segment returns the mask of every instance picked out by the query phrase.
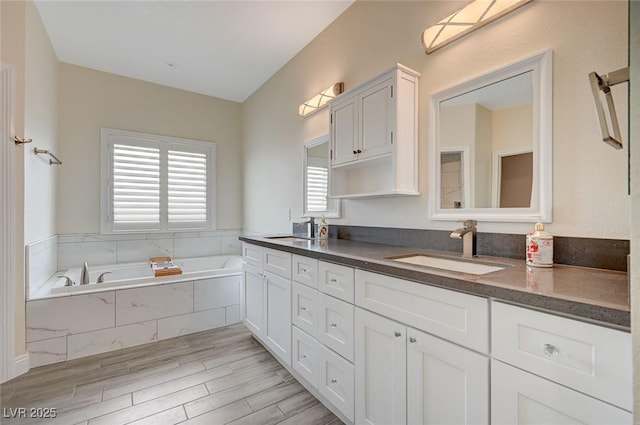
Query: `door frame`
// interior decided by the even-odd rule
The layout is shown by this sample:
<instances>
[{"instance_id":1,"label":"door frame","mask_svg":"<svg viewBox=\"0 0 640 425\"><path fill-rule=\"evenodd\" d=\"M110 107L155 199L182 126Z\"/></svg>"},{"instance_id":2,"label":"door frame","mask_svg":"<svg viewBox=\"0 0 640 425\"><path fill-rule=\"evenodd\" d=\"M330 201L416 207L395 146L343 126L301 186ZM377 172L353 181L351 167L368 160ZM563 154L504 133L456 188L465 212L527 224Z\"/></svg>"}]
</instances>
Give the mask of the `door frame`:
<instances>
[{"instance_id":1,"label":"door frame","mask_svg":"<svg viewBox=\"0 0 640 425\"><path fill-rule=\"evenodd\" d=\"M2 124L0 138L0 321L0 382L5 382L16 375L15 342L15 296L16 292L15 255L15 212L14 205L15 199L14 168L13 164L15 152L13 121L14 105L14 68L8 64L0 61L0 86L2 90L0 96L0 119Z\"/></svg>"}]
</instances>

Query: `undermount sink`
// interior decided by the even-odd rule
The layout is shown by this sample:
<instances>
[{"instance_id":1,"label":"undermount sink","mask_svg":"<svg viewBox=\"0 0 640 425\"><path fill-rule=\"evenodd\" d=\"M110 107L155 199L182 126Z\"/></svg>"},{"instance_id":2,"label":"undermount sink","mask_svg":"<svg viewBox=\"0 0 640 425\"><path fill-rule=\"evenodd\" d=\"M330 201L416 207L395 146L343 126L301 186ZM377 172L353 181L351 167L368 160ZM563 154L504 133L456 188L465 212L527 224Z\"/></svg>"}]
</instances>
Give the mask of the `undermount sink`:
<instances>
[{"instance_id":1,"label":"undermount sink","mask_svg":"<svg viewBox=\"0 0 640 425\"><path fill-rule=\"evenodd\" d=\"M289 242L294 241L292 242L299 241L310 241L314 239L300 236L293 236L287 235L289 236L284 235L286 236L271 236L265 237L265 239L269 239L283 241Z\"/></svg>"},{"instance_id":2,"label":"undermount sink","mask_svg":"<svg viewBox=\"0 0 640 425\"><path fill-rule=\"evenodd\" d=\"M399 257L389 257L386 259L416 265L457 272L477 275L481 275L501 270L505 268L501 266L484 264L471 261L457 260L443 258L420 254L411 255Z\"/></svg>"}]
</instances>

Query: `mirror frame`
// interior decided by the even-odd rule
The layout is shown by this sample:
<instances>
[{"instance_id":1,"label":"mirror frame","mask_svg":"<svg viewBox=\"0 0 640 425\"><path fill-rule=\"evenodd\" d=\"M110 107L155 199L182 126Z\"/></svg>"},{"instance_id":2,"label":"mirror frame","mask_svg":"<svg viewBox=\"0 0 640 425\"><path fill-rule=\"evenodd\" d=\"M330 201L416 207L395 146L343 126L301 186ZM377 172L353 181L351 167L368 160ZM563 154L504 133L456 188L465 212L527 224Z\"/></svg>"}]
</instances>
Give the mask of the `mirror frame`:
<instances>
[{"instance_id":1,"label":"mirror frame","mask_svg":"<svg viewBox=\"0 0 640 425\"><path fill-rule=\"evenodd\" d=\"M546 50L471 79L431 95L430 100L430 199L430 219L456 221L471 219L479 221L515 222L541 222L550 223L552 219L552 149L553 145L552 134L552 50ZM441 208L440 171L439 129L440 103L449 99L529 71L532 71L533 93L533 147L534 157L533 172L532 203L529 208L471 208L449 209Z\"/></svg>"},{"instance_id":2,"label":"mirror frame","mask_svg":"<svg viewBox=\"0 0 640 425\"><path fill-rule=\"evenodd\" d=\"M305 142L303 146L303 217L310 217L319 218L323 217L328 218L339 218L341 210L340 200L327 197L327 209L324 211L308 211L307 204L307 181L308 149L314 147L323 143L327 143L327 152L330 153L330 144L329 133ZM332 175L329 156L328 154L327 164L328 168L328 188L330 187Z\"/></svg>"}]
</instances>

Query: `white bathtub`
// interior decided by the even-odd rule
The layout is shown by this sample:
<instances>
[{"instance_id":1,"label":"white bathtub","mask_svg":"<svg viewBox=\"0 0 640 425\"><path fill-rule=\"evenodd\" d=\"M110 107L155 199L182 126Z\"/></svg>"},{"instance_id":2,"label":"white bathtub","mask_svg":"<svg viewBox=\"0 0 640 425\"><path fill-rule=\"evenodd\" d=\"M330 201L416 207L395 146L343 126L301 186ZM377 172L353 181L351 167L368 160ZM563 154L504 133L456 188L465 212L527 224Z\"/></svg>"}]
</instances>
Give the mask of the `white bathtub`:
<instances>
[{"instance_id":1,"label":"white bathtub","mask_svg":"<svg viewBox=\"0 0 640 425\"><path fill-rule=\"evenodd\" d=\"M72 279L76 284L72 286L65 286L66 279L62 278L54 279L54 283L50 286L49 293L54 296L68 294L86 293L171 283L199 279L229 275L240 274L242 270L242 258L237 255L219 255L221 256L199 257L173 260L176 264L180 266L183 272L181 275L176 275L160 277L155 277L148 262L93 266L89 265L90 283L85 285L79 285L81 271L80 267L68 269L63 275ZM99 276L104 273L103 283L96 283Z\"/></svg>"}]
</instances>

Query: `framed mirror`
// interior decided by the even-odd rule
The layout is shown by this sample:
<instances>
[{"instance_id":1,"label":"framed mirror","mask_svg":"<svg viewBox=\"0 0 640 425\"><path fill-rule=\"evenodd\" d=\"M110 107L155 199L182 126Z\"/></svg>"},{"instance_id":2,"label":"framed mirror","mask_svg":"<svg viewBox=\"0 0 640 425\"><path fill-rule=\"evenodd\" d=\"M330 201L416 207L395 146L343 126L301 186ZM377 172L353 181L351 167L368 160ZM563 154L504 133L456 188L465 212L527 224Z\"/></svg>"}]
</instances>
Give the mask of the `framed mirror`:
<instances>
[{"instance_id":1,"label":"framed mirror","mask_svg":"<svg viewBox=\"0 0 640 425\"><path fill-rule=\"evenodd\" d=\"M483 221L533 221L551 222L552 203L552 53L550 50L524 59L431 95L430 136L430 168L431 172L430 203L430 215L432 220L452 220L473 219Z\"/></svg>"},{"instance_id":2,"label":"framed mirror","mask_svg":"<svg viewBox=\"0 0 640 425\"><path fill-rule=\"evenodd\" d=\"M328 134L304 143L303 171L303 217L316 217L337 218L340 216L340 200L336 199L329 199L327 196L331 177L330 170L330 151L329 136Z\"/></svg>"}]
</instances>

